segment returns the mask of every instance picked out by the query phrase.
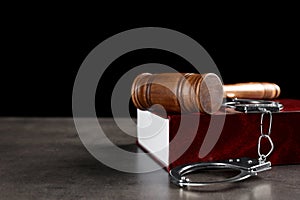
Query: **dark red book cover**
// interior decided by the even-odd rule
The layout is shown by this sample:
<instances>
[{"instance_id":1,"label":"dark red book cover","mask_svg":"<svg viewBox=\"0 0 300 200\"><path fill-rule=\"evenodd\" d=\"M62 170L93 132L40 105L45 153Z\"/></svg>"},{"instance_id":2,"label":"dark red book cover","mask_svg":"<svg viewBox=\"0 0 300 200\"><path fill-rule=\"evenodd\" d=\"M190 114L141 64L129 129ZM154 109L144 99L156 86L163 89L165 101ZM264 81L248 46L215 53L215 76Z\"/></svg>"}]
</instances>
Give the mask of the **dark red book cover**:
<instances>
[{"instance_id":1,"label":"dark red book cover","mask_svg":"<svg viewBox=\"0 0 300 200\"><path fill-rule=\"evenodd\" d=\"M164 116L147 111L138 111L138 126L144 123L146 118L143 113L149 114L154 117L151 121L162 120L162 126L147 126L143 125L143 128L138 128L138 144L145 150L150 153L153 158L158 161L168 170L179 165L196 162L215 161L243 157L258 158L258 141L260 134L261 113L217 113L213 115L198 113L193 113L181 115L179 114L168 114ZM280 111L272 114L271 136L274 146L274 150L267 159L274 165L300 164L300 100L294 99L279 99L278 101L283 104L284 108ZM267 153L271 147L268 141L264 139L261 144L261 153ZM263 127L265 133L268 129L268 125L269 116L265 116L265 124ZM146 138L144 133L152 135L155 131L155 136Z\"/></svg>"}]
</instances>

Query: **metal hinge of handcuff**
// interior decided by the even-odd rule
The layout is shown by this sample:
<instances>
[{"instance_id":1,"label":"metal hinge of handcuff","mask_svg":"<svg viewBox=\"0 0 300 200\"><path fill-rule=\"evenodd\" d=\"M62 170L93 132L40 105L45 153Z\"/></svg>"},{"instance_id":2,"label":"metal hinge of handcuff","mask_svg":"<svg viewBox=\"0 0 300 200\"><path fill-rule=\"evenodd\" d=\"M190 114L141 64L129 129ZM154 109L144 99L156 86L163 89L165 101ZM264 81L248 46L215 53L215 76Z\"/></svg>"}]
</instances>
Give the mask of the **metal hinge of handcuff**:
<instances>
[{"instance_id":1,"label":"metal hinge of handcuff","mask_svg":"<svg viewBox=\"0 0 300 200\"><path fill-rule=\"evenodd\" d=\"M248 113L261 113L260 128L261 133L258 139L258 145L257 150L259 158L257 159L244 158L230 159L224 161L210 162L202 162L189 164L178 166L170 170L169 174L171 182L175 184L180 187L197 186L203 186L214 185L222 183L227 183L240 181L256 175L261 172L271 169L271 162L265 160L272 152L274 148L273 142L270 136L271 132L272 120L272 112L278 112L283 109L283 105L277 102L273 101L258 100L246 99L239 99L235 98L228 102L224 103L224 106L234 109L241 112ZM198 172L202 170L208 170L210 169L222 170L225 169L237 170L240 172L236 176L228 178L222 180L212 181L200 181L195 182L184 176L194 172ZM261 143L263 139L267 139L271 147L268 153L264 154L261 151ZM268 132L264 133L264 121L265 114L269 114L269 121Z\"/></svg>"}]
</instances>

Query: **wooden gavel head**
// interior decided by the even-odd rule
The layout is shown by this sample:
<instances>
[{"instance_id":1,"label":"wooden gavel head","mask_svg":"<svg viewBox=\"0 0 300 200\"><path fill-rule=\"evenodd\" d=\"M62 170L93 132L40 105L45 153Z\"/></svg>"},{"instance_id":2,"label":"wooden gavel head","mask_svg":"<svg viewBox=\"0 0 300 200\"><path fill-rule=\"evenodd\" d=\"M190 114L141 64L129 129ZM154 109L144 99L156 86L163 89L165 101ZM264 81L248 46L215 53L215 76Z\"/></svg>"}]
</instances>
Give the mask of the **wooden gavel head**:
<instances>
[{"instance_id":1,"label":"wooden gavel head","mask_svg":"<svg viewBox=\"0 0 300 200\"><path fill-rule=\"evenodd\" d=\"M200 74L190 73L165 73L157 74L143 73L136 77L132 85L132 101L136 107L142 110L146 110L159 103L168 112L179 112L183 113L188 112L202 112L212 114L219 110L222 104L223 98L223 86L219 77L213 73Z\"/></svg>"}]
</instances>

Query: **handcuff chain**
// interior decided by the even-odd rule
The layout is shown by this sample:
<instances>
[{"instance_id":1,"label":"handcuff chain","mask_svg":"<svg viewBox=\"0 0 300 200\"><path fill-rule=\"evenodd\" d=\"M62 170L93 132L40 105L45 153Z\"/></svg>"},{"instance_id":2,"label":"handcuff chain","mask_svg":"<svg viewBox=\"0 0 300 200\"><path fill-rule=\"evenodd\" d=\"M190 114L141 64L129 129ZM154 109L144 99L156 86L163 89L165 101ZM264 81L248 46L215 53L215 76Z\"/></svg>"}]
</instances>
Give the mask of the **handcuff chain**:
<instances>
[{"instance_id":1,"label":"handcuff chain","mask_svg":"<svg viewBox=\"0 0 300 200\"><path fill-rule=\"evenodd\" d=\"M261 135L259 136L258 143L258 153L259 159L258 157L259 163L265 163L266 159L272 152L274 148L274 145L272 140L270 136L271 132L272 122L272 112L264 108L259 110L263 111L262 112L261 114L260 127L260 131ZM267 154L263 154L261 151L261 143L263 138L266 138L270 144L272 146ZM266 133L264 133L264 118L265 114L268 114L269 116L269 121L268 132Z\"/></svg>"}]
</instances>

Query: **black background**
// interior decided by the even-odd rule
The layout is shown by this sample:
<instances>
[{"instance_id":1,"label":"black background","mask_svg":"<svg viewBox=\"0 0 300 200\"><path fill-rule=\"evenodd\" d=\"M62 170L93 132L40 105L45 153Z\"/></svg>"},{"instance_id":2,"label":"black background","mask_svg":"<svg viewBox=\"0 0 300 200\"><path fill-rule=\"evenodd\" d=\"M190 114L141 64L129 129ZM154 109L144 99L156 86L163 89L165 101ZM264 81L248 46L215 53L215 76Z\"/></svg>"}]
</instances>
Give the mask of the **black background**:
<instances>
[{"instance_id":1,"label":"black background","mask_svg":"<svg viewBox=\"0 0 300 200\"><path fill-rule=\"evenodd\" d=\"M219 69L225 84L252 81L265 81L277 83L282 89L281 98L300 98L300 93L298 89L299 47L299 32L298 28L299 22L297 14L291 11L284 14L280 12L268 13L262 16L253 11L242 16L243 10L237 15L227 18L221 15L213 20L211 16L204 18L196 15L190 18L180 19L171 16L167 19L159 17L144 18L137 16L127 20L121 15L115 20L108 21L105 15L98 15L85 17L81 15L73 16L52 11L30 12L12 17L8 14L2 25L1 94L1 103L0 116L16 116L45 117L49 116L66 117L72 116L72 93L73 85L78 69L89 52L104 40L115 34L129 29L141 27L164 27L179 31L191 37L202 45L210 55ZM120 76L131 68L144 63L155 62L166 64L173 67L183 67L187 69L194 69L187 62L178 56L157 50L142 50L127 54L121 57L112 64L100 81L96 96L96 109L99 117L111 117L110 97L114 84ZM129 109L135 110L130 102Z\"/></svg>"}]
</instances>

